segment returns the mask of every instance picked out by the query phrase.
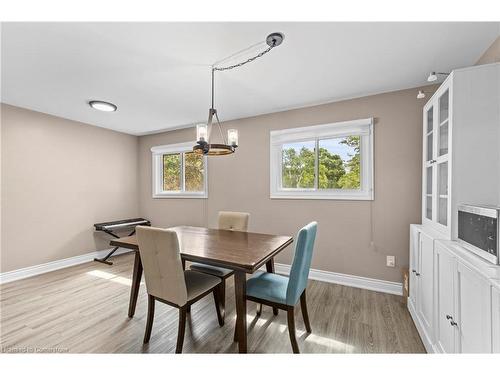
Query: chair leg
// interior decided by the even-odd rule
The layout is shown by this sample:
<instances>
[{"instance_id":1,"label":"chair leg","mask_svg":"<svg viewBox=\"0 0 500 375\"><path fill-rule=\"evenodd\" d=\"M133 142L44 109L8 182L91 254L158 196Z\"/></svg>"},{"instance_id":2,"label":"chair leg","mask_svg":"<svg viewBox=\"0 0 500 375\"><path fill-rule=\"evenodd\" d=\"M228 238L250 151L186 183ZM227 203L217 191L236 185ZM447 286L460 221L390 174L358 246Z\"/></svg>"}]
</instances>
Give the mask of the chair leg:
<instances>
[{"instance_id":1,"label":"chair leg","mask_svg":"<svg viewBox=\"0 0 500 375\"><path fill-rule=\"evenodd\" d=\"M258 317L259 316L262 314L262 304L257 304L257 309L256 313Z\"/></svg>"},{"instance_id":2,"label":"chair leg","mask_svg":"<svg viewBox=\"0 0 500 375\"><path fill-rule=\"evenodd\" d=\"M191 312L191 305L190 305L186 307L186 313L190 314Z\"/></svg>"},{"instance_id":3,"label":"chair leg","mask_svg":"<svg viewBox=\"0 0 500 375\"><path fill-rule=\"evenodd\" d=\"M221 326L221 328L224 324L224 318L221 313L220 300L220 290L219 286L218 286L213 289L214 304L215 303L216 310L219 326Z\"/></svg>"},{"instance_id":4,"label":"chair leg","mask_svg":"<svg viewBox=\"0 0 500 375\"><path fill-rule=\"evenodd\" d=\"M237 322L235 324L234 333L233 340L234 342L238 342L238 338L237 331L238 331Z\"/></svg>"},{"instance_id":5,"label":"chair leg","mask_svg":"<svg viewBox=\"0 0 500 375\"><path fill-rule=\"evenodd\" d=\"M312 331L308 315L306 299L306 290L304 290L300 298L301 308L303 318L307 333L311 333Z\"/></svg>"},{"instance_id":6,"label":"chair leg","mask_svg":"<svg viewBox=\"0 0 500 375\"><path fill-rule=\"evenodd\" d=\"M155 304L155 300L154 297L148 294L148 310L146 328L143 343L145 344L149 342L151 335L152 328L154 317Z\"/></svg>"},{"instance_id":7,"label":"chair leg","mask_svg":"<svg viewBox=\"0 0 500 375\"><path fill-rule=\"evenodd\" d=\"M293 353L296 354L300 353L296 337L295 329L294 314L294 308L293 306L289 306L287 312L288 327L289 335L292 347Z\"/></svg>"},{"instance_id":8,"label":"chair leg","mask_svg":"<svg viewBox=\"0 0 500 375\"><path fill-rule=\"evenodd\" d=\"M225 285L226 281L223 279L220 285L219 290L220 303L221 313L222 319L224 323L225 315Z\"/></svg>"},{"instance_id":9,"label":"chair leg","mask_svg":"<svg viewBox=\"0 0 500 375\"><path fill-rule=\"evenodd\" d=\"M182 353L182 349L183 345L185 330L186 321L187 307L185 304L184 306L180 307L179 310L179 315L178 332L176 349L176 353Z\"/></svg>"}]
</instances>

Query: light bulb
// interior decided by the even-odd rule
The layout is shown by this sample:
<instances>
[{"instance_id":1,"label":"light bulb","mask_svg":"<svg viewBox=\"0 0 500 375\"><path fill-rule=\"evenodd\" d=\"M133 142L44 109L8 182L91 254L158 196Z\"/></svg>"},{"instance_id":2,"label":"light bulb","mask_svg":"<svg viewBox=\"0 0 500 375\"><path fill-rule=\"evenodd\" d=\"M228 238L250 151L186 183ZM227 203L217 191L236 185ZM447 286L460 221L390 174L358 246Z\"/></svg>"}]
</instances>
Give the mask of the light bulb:
<instances>
[{"instance_id":1,"label":"light bulb","mask_svg":"<svg viewBox=\"0 0 500 375\"><path fill-rule=\"evenodd\" d=\"M228 141L229 145L234 146L238 146L238 131L235 129L229 129L228 132Z\"/></svg>"},{"instance_id":2,"label":"light bulb","mask_svg":"<svg viewBox=\"0 0 500 375\"><path fill-rule=\"evenodd\" d=\"M425 94L422 90L419 90L417 95L417 99L421 99L425 98L426 95Z\"/></svg>"},{"instance_id":3,"label":"light bulb","mask_svg":"<svg viewBox=\"0 0 500 375\"><path fill-rule=\"evenodd\" d=\"M208 142L208 128L206 124L198 124L196 128L197 133L196 140L197 138L197 142Z\"/></svg>"}]
</instances>

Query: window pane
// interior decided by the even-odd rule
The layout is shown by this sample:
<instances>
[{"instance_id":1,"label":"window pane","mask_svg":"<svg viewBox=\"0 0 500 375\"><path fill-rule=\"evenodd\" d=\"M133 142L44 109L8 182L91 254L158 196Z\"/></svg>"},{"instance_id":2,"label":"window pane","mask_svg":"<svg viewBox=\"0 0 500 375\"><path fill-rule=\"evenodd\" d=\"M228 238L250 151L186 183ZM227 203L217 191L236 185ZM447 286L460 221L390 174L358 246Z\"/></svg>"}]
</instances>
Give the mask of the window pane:
<instances>
[{"instance_id":1,"label":"window pane","mask_svg":"<svg viewBox=\"0 0 500 375\"><path fill-rule=\"evenodd\" d=\"M430 107L428 111L427 112L427 133L429 133L433 131L433 107Z\"/></svg>"},{"instance_id":2,"label":"window pane","mask_svg":"<svg viewBox=\"0 0 500 375\"><path fill-rule=\"evenodd\" d=\"M180 174L181 163L180 154L167 154L163 156L163 191L179 191L181 188Z\"/></svg>"},{"instance_id":3,"label":"window pane","mask_svg":"<svg viewBox=\"0 0 500 375\"><path fill-rule=\"evenodd\" d=\"M305 142L300 142L285 144L282 147L282 188L314 188L315 172L315 141L307 141Z\"/></svg>"},{"instance_id":4,"label":"window pane","mask_svg":"<svg viewBox=\"0 0 500 375\"><path fill-rule=\"evenodd\" d=\"M360 160L360 136L347 136L347 137L319 140L319 189L344 189L355 190L360 189L361 185Z\"/></svg>"},{"instance_id":5,"label":"window pane","mask_svg":"<svg viewBox=\"0 0 500 375\"><path fill-rule=\"evenodd\" d=\"M446 90L446 92L440 97L439 102L439 120L440 124L447 120L448 119L449 105L449 97L448 90Z\"/></svg>"},{"instance_id":6,"label":"window pane","mask_svg":"<svg viewBox=\"0 0 500 375\"><path fill-rule=\"evenodd\" d=\"M204 190L204 156L193 152L188 152L184 154L185 160L185 190L188 191L199 192Z\"/></svg>"}]
</instances>

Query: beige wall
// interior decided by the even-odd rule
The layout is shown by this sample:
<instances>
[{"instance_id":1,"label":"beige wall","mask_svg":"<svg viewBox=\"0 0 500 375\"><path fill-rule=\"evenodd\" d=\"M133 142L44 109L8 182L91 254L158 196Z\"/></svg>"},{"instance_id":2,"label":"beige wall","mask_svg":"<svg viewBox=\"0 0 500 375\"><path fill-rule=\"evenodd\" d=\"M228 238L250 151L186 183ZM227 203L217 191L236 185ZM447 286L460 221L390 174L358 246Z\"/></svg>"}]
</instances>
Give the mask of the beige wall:
<instances>
[{"instance_id":1,"label":"beige wall","mask_svg":"<svg viewBox=\"0 0 500 375\"><path fill-rule=\"evenodd\" d=\"M483 54L480 58L475 65L489 64L490 63L500 62L500 37L497 37L497 38L492 44Z\"/></svg>"},{"instance_id":2,"label":"beige wall","mask_svg":"<svg viewBox=\"0 0 500 375\"><path fill-rule=\"evenodd\" d=\"M97 222L138 216L138 176L137 163L138 141L136 137L28 110L2 104L1 123L2 130L1 151L1 199L2 203L1 272L12 270L87 253L99 249L110 248L105 235L94 233L92 225Z\"/></svg>"},{"instance_id":3,"label":"beige wall","mask_svg":"<svg viewBox=\"0 0 500 375\"><path fill-rule=\"evenodd\" d=\"M151 199L151 146L188 141L195 139L195 132L193 128L139 137L139 171L141 216L151 219L154 225L165 227L178 224L216 226L216 217L219 210L247 211L251 213L249 230L266 233L295 234L300 227L313 220L319 221L317 244L312 264L312 268L392 281L401 281L401 267L408 265L409 224L421 222L421 186L422 108L425 102L416 99L417 88L283 112L226 122L223 127L239 129L240 146L233 156L209 158L209 198L205 200L197 199ZM375 198L374 202L358 201L310 200L278 200L269 198L269 139L271 130L357 119L375 117ZM289 264L292 256L292 247L280 254L276 261ZM397 268L386 268L385 255L396 255Z\"/></svg>"}]
</instances>

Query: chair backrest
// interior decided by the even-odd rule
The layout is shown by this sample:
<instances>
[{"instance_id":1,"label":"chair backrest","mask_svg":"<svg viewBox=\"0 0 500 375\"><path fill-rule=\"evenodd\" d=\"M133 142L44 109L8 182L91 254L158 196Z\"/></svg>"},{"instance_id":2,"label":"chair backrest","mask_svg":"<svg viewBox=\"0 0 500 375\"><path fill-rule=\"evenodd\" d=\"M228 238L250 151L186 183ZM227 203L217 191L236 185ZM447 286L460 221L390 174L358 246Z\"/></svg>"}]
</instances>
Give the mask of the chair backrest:
<instances>
[{"instance_id":1,"label":"chair backrest","mask_svg":"<svg viewBox=\"0 0 500 375\"><path fill-rule=\"evenodd\" d=\"M250 213L238 212L220 211L218 218L218 229L238 231L246 232L248 229L248 224Z\"/></svg>"},{"instance_id":2,"label":"chair backrest","mask_svg":"<svg viewBox=\"0 0 500 375\"><path fill-rule=\"evenodd\" d=\"M306 287L310 268L317 228L317 222L312 222L299 230L297 237L294 257L290 273L286 296L286 304L293 306L297 303L302 293Z\"/></svg>"},{"instance_id":3,"label":"chair backrest","mask_svg":"<svg viewBox=\"0 0 500 375\"><path fill-rule=\"evenodd\" d=\"M136 229L138 245L146 282L147 293L182 307L187 301L187 291L179 248L179 240L176 232L171 230L165 229L142 226L137 226Z\"/></svg>"}]
</instances>

